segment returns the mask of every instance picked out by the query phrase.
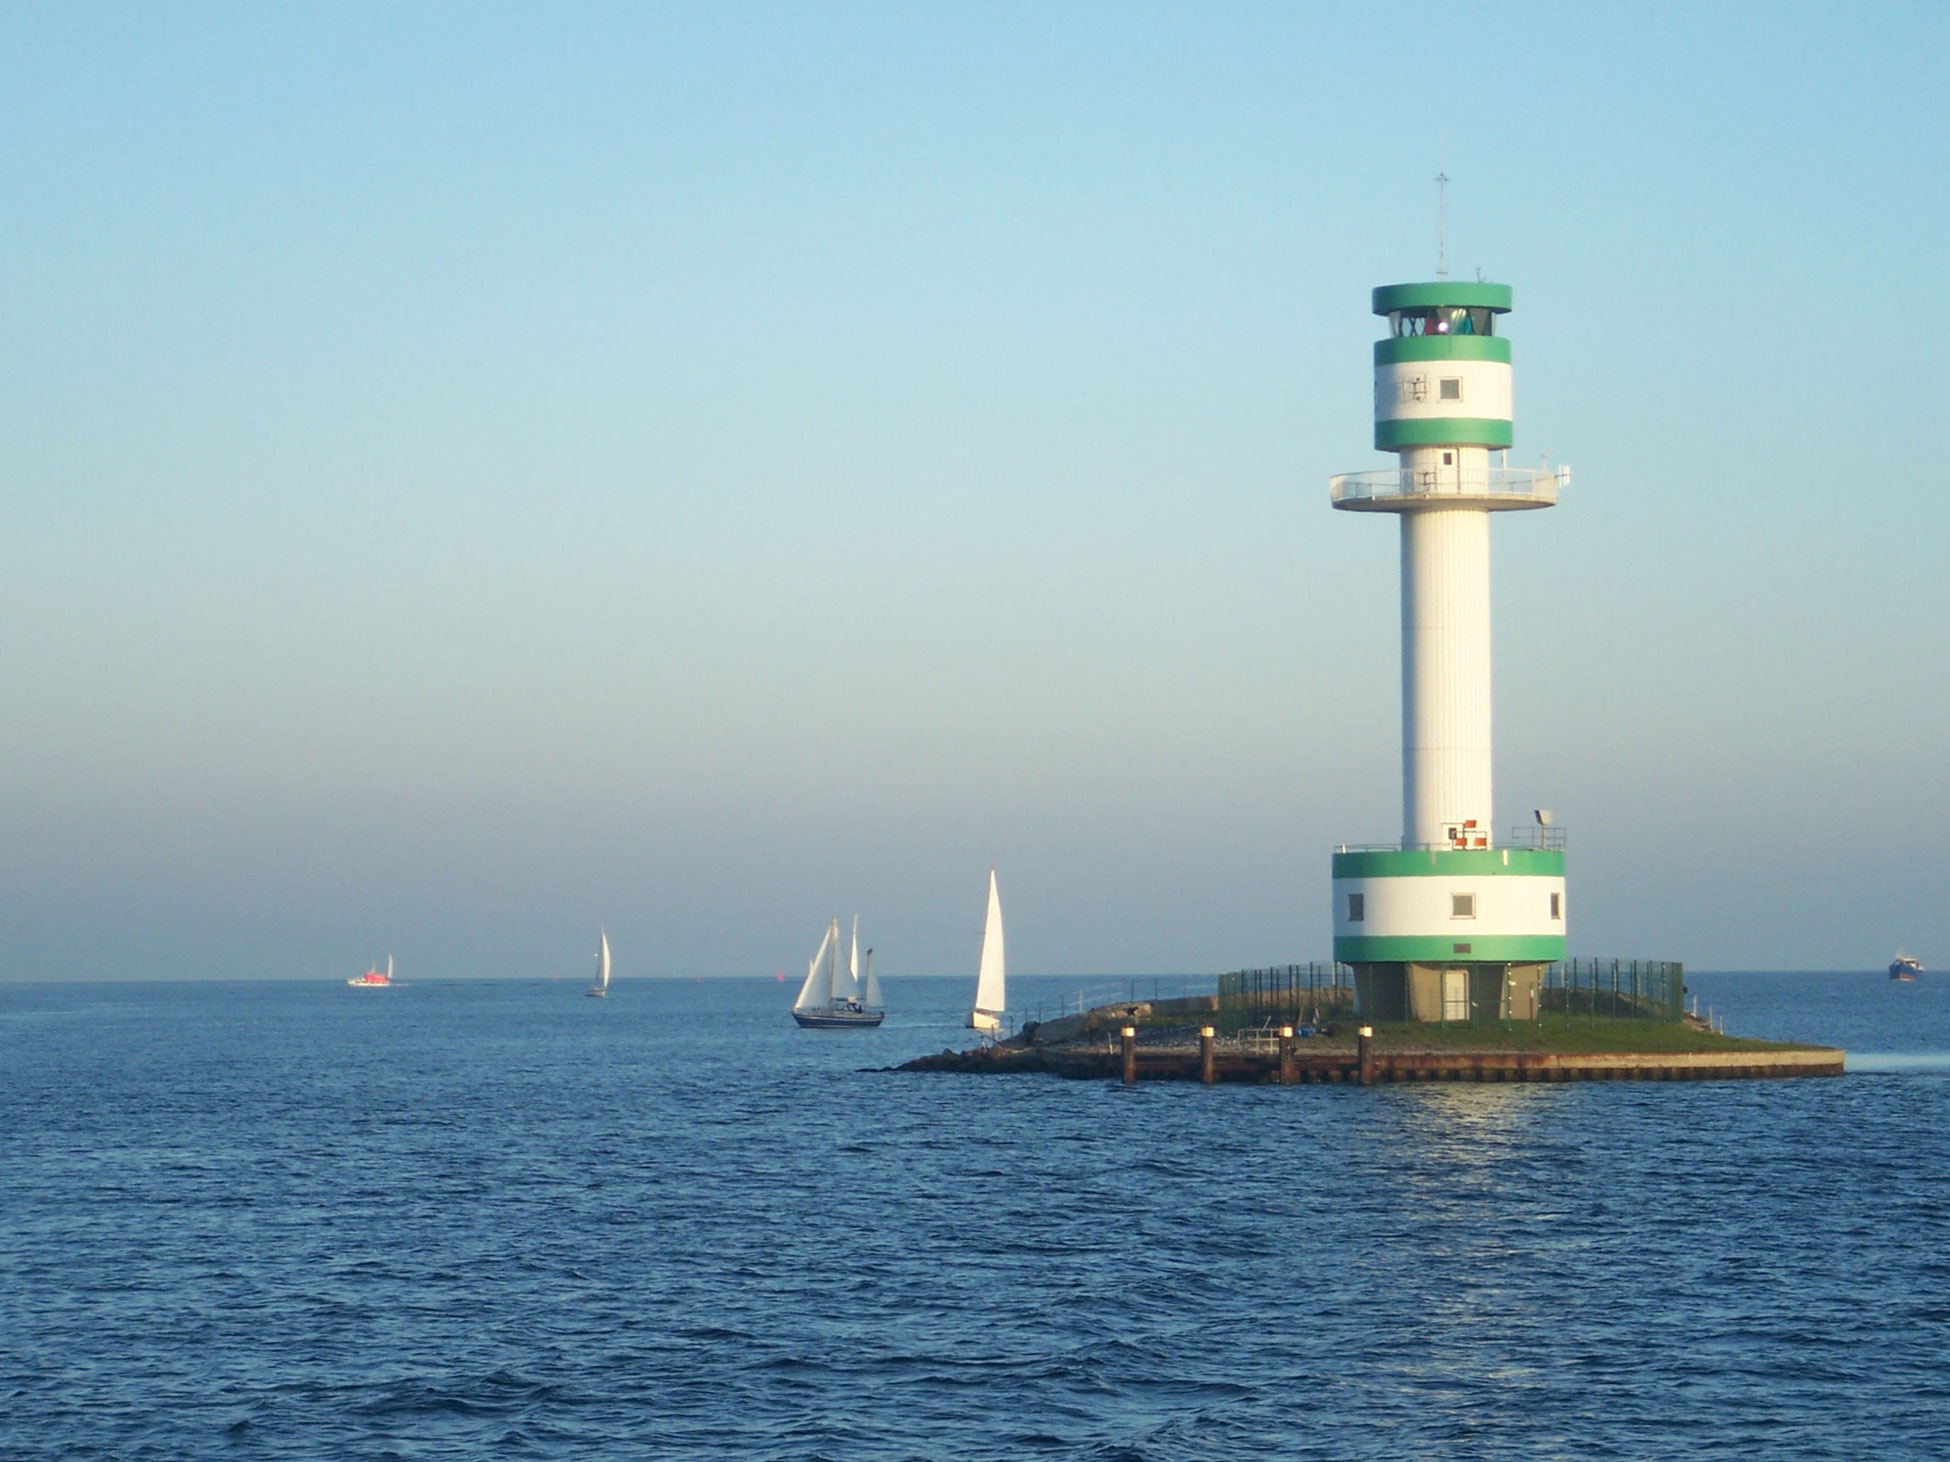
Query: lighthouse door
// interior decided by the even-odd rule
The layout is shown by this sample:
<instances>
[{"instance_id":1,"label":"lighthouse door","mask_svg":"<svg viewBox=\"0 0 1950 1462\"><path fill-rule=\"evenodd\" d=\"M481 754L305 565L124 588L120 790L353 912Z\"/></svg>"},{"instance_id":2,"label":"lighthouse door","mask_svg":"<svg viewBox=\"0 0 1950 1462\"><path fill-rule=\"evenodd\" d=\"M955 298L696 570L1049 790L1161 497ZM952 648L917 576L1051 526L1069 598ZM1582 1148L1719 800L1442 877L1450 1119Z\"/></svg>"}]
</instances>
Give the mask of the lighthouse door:
<instances>
[{"instance_id":1,"label":"lighthouse door","mask_svg":"<svg viewBox=\"0 0 1950 1462\"><path fill-rule=\"evenodd\" d=\"M1444 968L1442 978L1443 1006L1443 1020L1466 1022L1470 1019L1469 992L1469 971L1462 968Z\"/></svg>"}]
</instances>

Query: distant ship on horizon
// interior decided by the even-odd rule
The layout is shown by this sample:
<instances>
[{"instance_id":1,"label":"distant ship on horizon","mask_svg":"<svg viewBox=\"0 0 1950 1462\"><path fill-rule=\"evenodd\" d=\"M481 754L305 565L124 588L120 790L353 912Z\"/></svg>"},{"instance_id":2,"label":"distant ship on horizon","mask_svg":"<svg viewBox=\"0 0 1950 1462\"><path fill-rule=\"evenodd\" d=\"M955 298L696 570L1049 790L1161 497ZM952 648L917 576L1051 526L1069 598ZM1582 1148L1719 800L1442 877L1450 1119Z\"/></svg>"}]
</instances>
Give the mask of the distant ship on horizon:
<instances>
[{"instance_id":1,"label":"distant ship on horizon","mask_svg":"<svg viewBox=\"0 0 1950 1462\"><path fill-rule=\"evenodd\" d=\"M1904 953L1899 949L1888 970L1889 977L1892 981L1907 982L1915 982L1923 970L1920 961Z\"/></svg>"},{"instance_id":2,"label":"distant ship on horizon","mask_svg":"<svg viewBox=\"0 0 1950 1462\"><path fill-rule=\"evenodd\" d=\"M347 984L355 988L375 988L390 987L392 982L393 964L393 957L389 954L384 972L379 971L375 965L362 976L348 979Z\"/></svg>"}]
</instances>

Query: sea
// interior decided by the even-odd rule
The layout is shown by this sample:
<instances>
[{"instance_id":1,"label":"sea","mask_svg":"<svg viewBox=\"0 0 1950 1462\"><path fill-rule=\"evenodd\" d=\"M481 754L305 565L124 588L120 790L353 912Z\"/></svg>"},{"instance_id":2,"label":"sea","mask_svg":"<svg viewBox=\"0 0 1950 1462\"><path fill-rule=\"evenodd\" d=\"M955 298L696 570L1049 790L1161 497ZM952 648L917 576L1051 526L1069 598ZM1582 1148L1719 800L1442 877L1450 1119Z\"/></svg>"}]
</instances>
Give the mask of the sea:
<instances>
[{"instance_id":1,"label":"sea","mask_svg":"<svg viewBox=\"0 0 1950 1462\"><path fill-rule=\"evenodd\" d=\"M337 982L0 984L0 1458L370 1458L1029 1459L1925 1457L1950 1455L1950 977L1898 985L1877 974L1690 974L1691 991L1735 1032L1847 1046L1841 1079L1666 1084L1224 1087L895 1073L897 1062L963 1043L970 979L883 979L891 1014L879 1031L801 1032L786 1013L794 989L767 980L620 980L598 1001L577 982L411 981L372 991ZM1086 981L1016 979L1013 1002L1052 1013ZM1181 982L1125 976L1115 988L1173 993Z\"/></svg>"}]
</instances>

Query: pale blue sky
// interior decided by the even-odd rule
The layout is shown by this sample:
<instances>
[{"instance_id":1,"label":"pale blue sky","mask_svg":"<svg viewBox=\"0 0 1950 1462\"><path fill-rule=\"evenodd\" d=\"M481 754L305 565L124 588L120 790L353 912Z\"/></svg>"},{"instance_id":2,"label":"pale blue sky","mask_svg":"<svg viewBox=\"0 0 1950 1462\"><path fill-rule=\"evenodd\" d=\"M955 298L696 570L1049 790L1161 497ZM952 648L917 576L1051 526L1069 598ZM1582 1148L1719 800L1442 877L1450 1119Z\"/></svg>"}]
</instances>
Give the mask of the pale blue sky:
<instances>
[{"instance_id":1,"label":"pale blue sky","mask_svg":"<svg viewBox=\"0 0 1950 1462\"><path fill-rule=\"evenodd\" d=\"M1450 265L1514 285L1518 462L1569 461L1575 484L1560 508L1495 528L1498 820L1550 804L1570 830L1573 948L1740 968L1876 966L1898 944L1950 966L1944 433L1949 29L1936 6L1712 8L1139 6L9 6L0 50L0 617L0 975L344 975L390 949L417 975L580 973L605 921L622 976L790 972L833 913L861 912L888 974L973 971L987 865L999 865L1015 966L1025 971L1206 971L1328 953L1327 851L1398 831L1398 644L1394 524L1329 511L1326 476L1371 465L1368 289L1434 271L1434 172L1450 172Z\"/></svg>"}]
</instances>

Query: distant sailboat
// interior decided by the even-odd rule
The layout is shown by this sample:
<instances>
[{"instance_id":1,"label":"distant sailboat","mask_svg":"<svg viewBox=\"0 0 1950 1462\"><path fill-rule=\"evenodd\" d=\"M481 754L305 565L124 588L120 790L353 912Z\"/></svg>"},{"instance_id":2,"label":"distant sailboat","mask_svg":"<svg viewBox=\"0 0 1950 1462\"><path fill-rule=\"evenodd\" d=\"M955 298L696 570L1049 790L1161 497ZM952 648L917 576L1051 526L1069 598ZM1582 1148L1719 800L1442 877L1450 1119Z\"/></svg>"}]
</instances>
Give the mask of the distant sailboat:
<instances>
[{"instance_id":1,"label":"distant sailboat","mask_svg":"<svg viewBox=\"0 0 1950 1462\"><path fill-rule=\"evenodd\" d=\"M878 1027L886 1016L872 968L872 950L868 950L863 990L861 979L856 915L848 965L843 971L837 963L840 940L837 917L833 919L809 967L808 974L791 1011L800 1027L819 1029Z\"/></svg>"},{"instance_id":2,"label":"distant sailboat","mask_svg":"<svg viewBox=\"0 0 1950 1462\"><path fill-rule=\"evenodd\" d=\"M1000 1032L1006 1004L1004 934L995 870L991 867L986 917L974 1006L968 1021L968 1027L992 1036Z\"/></svg>"},{"instance_id":3,"label":"distant sailboat","mask_svg":"<svg viewBox=\"0 0 1950 1462\"><path fill-rule=\"evenodd\" d=\"M605 931L600 931L600 946L596 956L596 981L587 989L586 994L592 997L606 997L611 969L611 955Z\"/></svg>"},{"instance_id":4,"label":"distant sailboat","mask_svg":"<svg viewBox=\"0 0 1950 1462\"><path fill-rule=\"evenodd\" d=\"M348 985L357 988L383 988L391 986L393 969L393 958L389 954L385 971L381 973L375 966L371 968L362 976L348 979Z\"/></svg>"}]
</instances>

